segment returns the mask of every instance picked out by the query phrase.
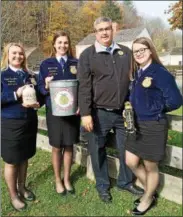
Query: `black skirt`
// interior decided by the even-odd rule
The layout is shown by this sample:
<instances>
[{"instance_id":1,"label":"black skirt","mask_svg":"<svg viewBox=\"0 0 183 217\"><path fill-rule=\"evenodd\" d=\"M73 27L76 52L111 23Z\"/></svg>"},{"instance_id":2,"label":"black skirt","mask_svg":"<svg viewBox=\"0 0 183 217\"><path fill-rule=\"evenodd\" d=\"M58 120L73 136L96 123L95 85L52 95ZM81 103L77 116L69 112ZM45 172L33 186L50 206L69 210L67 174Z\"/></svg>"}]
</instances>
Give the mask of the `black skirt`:
<instances>
[{"instance_id":1,"label":"black skirt","mask_svg":"<svg viewBox=\"0 0 183 217\"><path fill-rule=\"evenodd\" d=\"M139 121L137 124L137 128L136 137L137 138L133 139L133 134L132 136L128 135L127 139L126 148L129 152L133 153L141 158L145 160L153 161L157 162L163 160L163 159L165 155L166 146L168 134L168 123L166 119L162 119L158 121Z\"/></svg>"},{"instance_id":2,"label":"black skirt","mask_svg":"<svg viewBox=\"0 0 183 217\"><path fill-rule=\"evenodd\" d=\"M50 145L54 147L59 148L66 146L71 146L79 142L80 126L80 116L75 115L71 116L66 116L62 117L58 116L53 116L51 111L52 110L48 109L46 111L46 117L48 132L49 141Z\"/></svg>"},{"instance_id":3,"label":"black skirt","mask_svg":"<svg viewBox=\"0 0 183 217\"><path fill-rule=\"evenodd\" d=\"M37 118L36 116L31 118L31 120L17 119L1 119L1 155L3 159L6 163L13 164L17 164L22 162L34 156L36 152L36 147L37 127L38 123Z\"/></svg>"}]
</instances>

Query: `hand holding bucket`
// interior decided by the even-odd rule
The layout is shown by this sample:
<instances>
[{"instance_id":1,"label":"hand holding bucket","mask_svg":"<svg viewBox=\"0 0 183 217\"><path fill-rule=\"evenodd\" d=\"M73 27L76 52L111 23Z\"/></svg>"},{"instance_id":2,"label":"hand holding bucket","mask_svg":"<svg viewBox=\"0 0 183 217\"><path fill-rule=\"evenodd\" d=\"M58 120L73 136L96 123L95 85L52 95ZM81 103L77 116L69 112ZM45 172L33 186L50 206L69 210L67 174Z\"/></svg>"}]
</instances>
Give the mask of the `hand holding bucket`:
<instances>
[{"instance_id":1,"label":"hand holding bucket","mask_svg":"<svg viewBox=\"0 0 183 217\"><path fill-rule=\"evenodd\" d=\"M45 89L49 89L49 85L51 81L52 81L54 77L53 76L49 76L45 78Z\"/></svg>"}]
</instances>

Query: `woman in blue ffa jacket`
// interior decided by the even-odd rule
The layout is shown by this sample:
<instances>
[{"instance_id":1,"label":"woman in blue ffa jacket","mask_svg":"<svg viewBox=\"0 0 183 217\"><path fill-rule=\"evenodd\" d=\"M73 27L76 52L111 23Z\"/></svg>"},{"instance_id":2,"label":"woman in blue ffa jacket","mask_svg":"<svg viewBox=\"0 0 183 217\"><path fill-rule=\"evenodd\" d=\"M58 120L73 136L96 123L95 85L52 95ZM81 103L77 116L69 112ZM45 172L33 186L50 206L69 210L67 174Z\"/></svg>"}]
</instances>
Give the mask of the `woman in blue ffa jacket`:
<instances>
[{"instance_id":1,"label":"woman in blue ffa jacket","mask_svg":"<svg viewBox=\"0 0 183 217\"><path fill-rule=\"evenodd\" d=\"M70 181L70 173L72 162L73 148L73 144L77 143L79 139L80 121L80 117L76 114L77 115L67 116L61 117L52 115L51 101L50 97L49 88L49 82L53 80L67 80L76 79L77 67L77 59L74 58L72 54L70 37L67 33L63 31L59 31L54 35L52 45L53 50L50 58L43 61L40 67L39 80L39 84L38 84L40 92L45 95L46 103L46 116L48 131L49 142L52 147L52 161L55 179L56 192L63 196L67 193L74 193L74 189ZM64 169L64 177L62 182L61 175L61 167L63 163Z\"/></svg>"},{"instance_id":2,"label":"woman in blue ffa jacket","mask_svg":"<svg viewBox=\"0 0 183 217\"><path fill-rule=\"evenodd\" d=\"M168 130L168 126L166 117L166 113L178 108L182 105L183 101L182 97L174 79L174 78L161 63L158 57L155 49L150 39L143 37L134 40L132 47L134 64L134 79L131 84L130 97L130 101L134 110L135 115L137 132L136 133L136 141L131 141L129 140L126 146L126 162L136 176L141 182L144 187L145 192L143 196L134 202L136 206L132 211L134 215L142 215L155 205L157 197L156 189L157 189L159 182L158 162L164 159ZM144 165L139 162L141 158L143 161Z\"/></svg>"},{"instance_id":3,"label":"woman in blue ffa jacket","mask_svg":"<svg viewBox=\"0 0 183 217\"><path fill-rule=\"evenodd\" d=\"M25 187L26 177L27 175L28 159L34 156L36 152L37 119L37 114L35 108L39 108L39 103L35 103L34 105L28 105L22 104L22 92L26 84L31 84L36 85L36 80L33 74L28 71L26 64L26 58L24 49L21 44L13 43L9 43L4 49L1 65L2 72L1 73L1 156L5 162L4 173L6 183L8 187L12 205L16 210L20 211L26 207L26 203L21 200L21 198L26 200L31 201L35 199L35 195L29 190Z\"/></svg>"}]
</instances>

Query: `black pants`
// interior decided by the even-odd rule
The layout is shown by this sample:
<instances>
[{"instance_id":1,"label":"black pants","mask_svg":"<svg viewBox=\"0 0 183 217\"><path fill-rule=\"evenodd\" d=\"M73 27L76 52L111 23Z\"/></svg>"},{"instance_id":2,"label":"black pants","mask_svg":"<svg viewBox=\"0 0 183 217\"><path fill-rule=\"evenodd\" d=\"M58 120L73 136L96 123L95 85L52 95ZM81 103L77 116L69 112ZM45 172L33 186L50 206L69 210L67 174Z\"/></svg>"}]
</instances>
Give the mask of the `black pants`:
<instances>
[{"instance_id":1,"label":"black pants","mask_svg":"<svg viewBox=\"0 0 183 217\"><path fill-rule=\"evenodd\" d=\"M125 187L132 183L134 177L131 171L125 163L125 137L125 132L124 125L121 112L114 112L108 111L101 109L95 109L93 116L94 124L94 128L93 132L89 135L89 142L88 146L91 157L92 165L94 172L96 180L96 187L98 191L102 191L104 189L108 189L110 185L110 181L109 181L107 161L106 150L105 146L106 142L106 136L112 128L116 131L116 136L117 148L119 152L120 166L119 174L117 180L117 185L121 187Z\"/></svg>"}]
</instances>

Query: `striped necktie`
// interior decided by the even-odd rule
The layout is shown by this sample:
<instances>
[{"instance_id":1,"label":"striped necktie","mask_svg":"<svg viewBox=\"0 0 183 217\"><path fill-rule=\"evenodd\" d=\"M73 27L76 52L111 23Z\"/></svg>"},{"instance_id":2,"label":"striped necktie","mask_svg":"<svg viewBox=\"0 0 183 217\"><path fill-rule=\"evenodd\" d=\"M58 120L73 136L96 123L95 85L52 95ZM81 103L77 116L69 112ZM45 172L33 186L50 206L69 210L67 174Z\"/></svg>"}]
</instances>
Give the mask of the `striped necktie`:
<instances>
[{"instance_id":1,"label":"striped necktie","mask_svg":"<svg viewBox=\"0 0 183 217\"><path fill-rule=\"evenodd\" d=\"M25 84L26 76L25 72L21 70L17 70L16 72L21 79L21 81L22 79Z\"/></svg>"},{"instance_id":2,"label":"striped necktie","mask_svg":"<svg viewBox=\"0 0 183 217\"><path fill-rule=\"evenodd\" d=\"M144 70L140 69L138 71L138 78L140 78L143 73L143 71Z\"/></svg>"},{"instance_id":3,"label":"striped necktie","mask_svg":"<svg viewBox=\"0 0 183 217\"><path fill-rule=\"evenodd\" d=\"M112 47L108 47L107 46L106 51L110 53L112 49Z\"/></svg>"},{"instance_id":4,"label":"striped necktie","mask_svg":"<svg viewBox=\"0 0 183 217\"><path fill-rule=\"evenodd\" d=\"M65 61L63 57L62 59L61 57L60 62L62 69L64 69L65 63Z\"/></svg>"}]
</instances>

